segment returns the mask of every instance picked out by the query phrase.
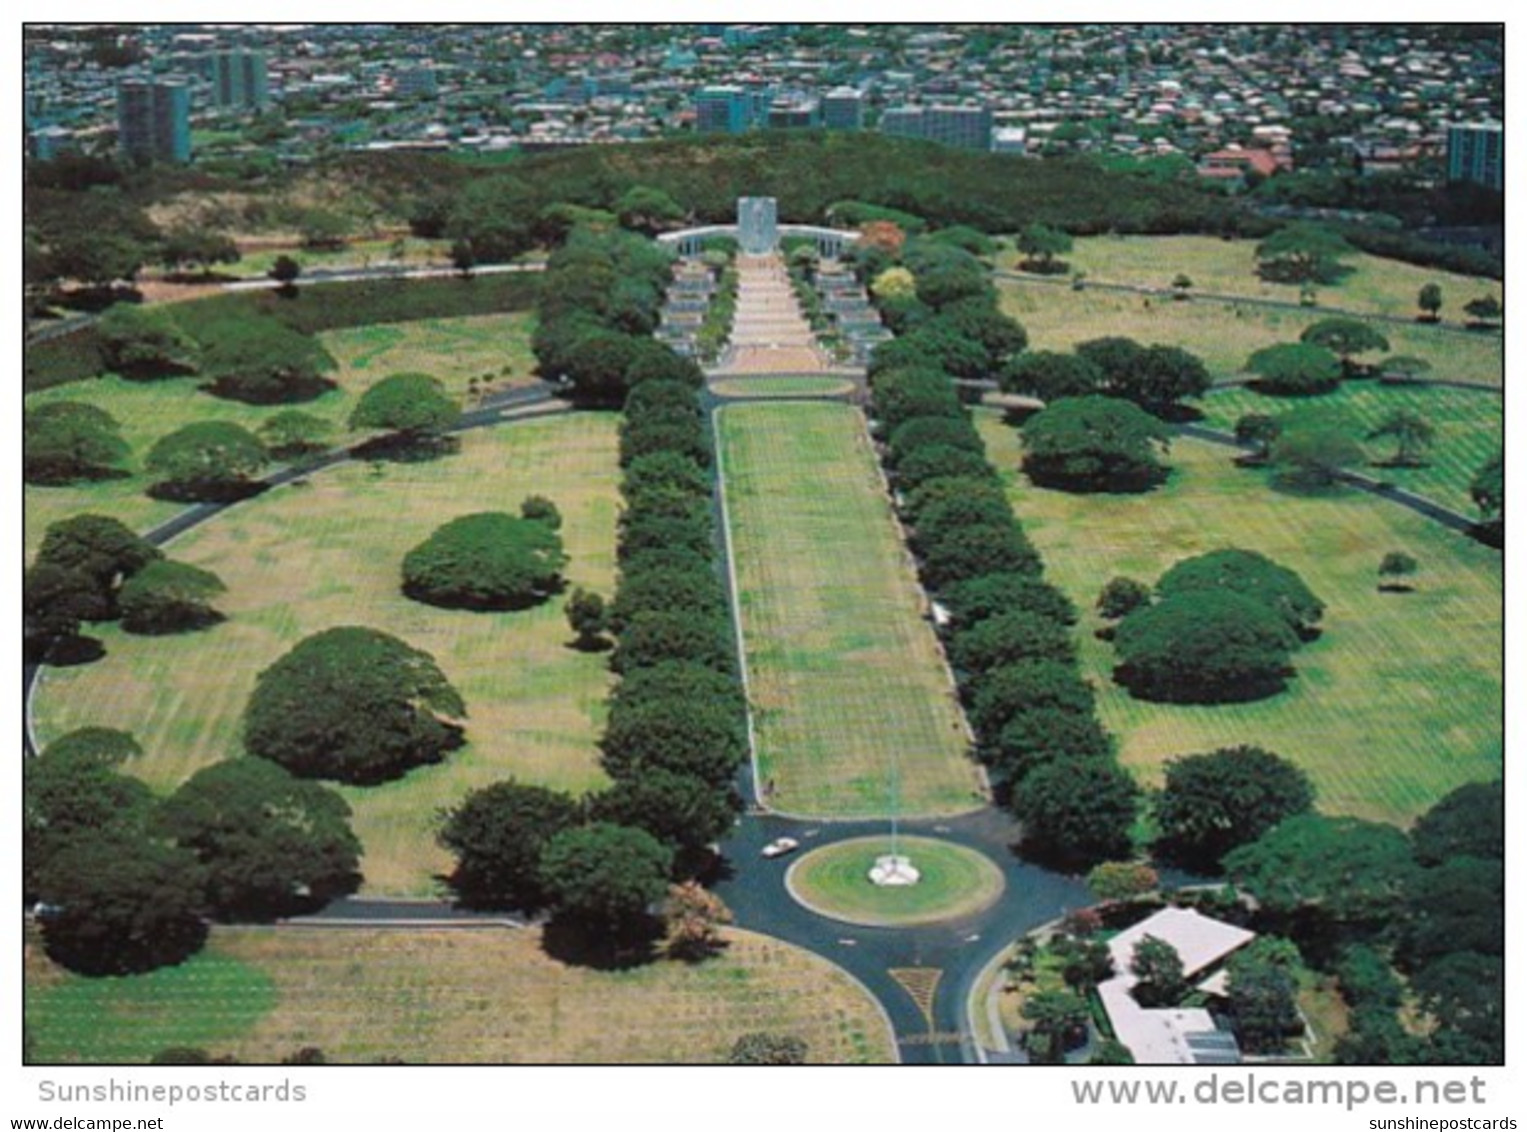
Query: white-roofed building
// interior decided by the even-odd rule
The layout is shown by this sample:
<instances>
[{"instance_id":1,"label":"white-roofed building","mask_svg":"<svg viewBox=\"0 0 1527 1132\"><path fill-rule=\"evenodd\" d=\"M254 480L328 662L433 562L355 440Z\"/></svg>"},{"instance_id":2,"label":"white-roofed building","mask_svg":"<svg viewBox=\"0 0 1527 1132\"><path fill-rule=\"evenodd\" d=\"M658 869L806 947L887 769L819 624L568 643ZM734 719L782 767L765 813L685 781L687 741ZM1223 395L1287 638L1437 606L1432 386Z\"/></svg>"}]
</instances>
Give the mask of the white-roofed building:
<instances>
[{"instance_id":1,"label":"white-roofed building","mask_svg":"<svg viewBox=\"0 0 1527 1132\"><path fill-rule=\"evenodd\" d=\"M1148 935L1169 944L1179 955L1187 979L1204 976L1198 988L1216 994L1225 991L1224 973L1218 966L1234 952L1255 938L1255 933L1184 908L1166 907L1115 936L1108 944L1116 975L1096 988L1119 1042L1130 1050L1137 1064L1232 1064L1241 1060L1233 1035L1217 1028L1211 1014L1203 1008L1143 1008L1131 993L1138 980L1131 970L1135 949Z\"/></svg>"}]
</instances>

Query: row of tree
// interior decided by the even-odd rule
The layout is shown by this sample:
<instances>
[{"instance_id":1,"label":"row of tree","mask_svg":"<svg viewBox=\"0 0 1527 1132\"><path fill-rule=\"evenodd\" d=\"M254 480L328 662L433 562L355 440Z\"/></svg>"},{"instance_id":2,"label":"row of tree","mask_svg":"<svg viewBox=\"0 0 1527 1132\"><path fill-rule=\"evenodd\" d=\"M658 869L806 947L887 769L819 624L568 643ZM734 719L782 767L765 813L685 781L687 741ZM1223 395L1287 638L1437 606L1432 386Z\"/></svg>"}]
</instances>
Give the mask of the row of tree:
<instances>
[{"instance_id":1,"label":"row of tree","mask_svg":"<svg viewBox=\"0 0 1527 1132\"><path fill-rule=\"evenodd\" d=\"M212 420L193 422L156 440L143 458L150 496L180 501L218 501L241 498L261 489L259 477L274 460L301 460L322 452L333 429L328 419L297 409L284 409L269 416L255 432L235 422ZM86 401L53 401L24 411L24 476L28 483L51 486L126 477L131 450L121 435L121 426L110 413ZM394 374L376 383L359 398L348 419L350 429L373 434L360 450L369 455L417 458L450 450L449 430L459 421L460 409L438 380L425 374Z\"/></svg>"},{"instance_id":2,"label":"row of tree","mask_svg":"<svg viewBox=\"0 0 1527 1132\"><path fill-rule=\"evenodd\" d=\"M709 847L729 830L740 803L732 782L747 752L744 702L736 676L734 645L716 563L711 498L710 446L697 398L704 377L696 365L649 338L643 323L613 317L610 291L625 268L667 272L667 261L636 247L626 233L574 230L548 270L537 342L554 345L573 341L570 367L553 371L569 378L576 398L592 405L624 400L620 447L625 505L618 534L619 587L609 604L581 591L569 602L568 617L586 646L608 632L616 641L609 664L622 678L612 693L600 759L613 784L583 800L542 788L507 781L474 792L448 814L439 837L458 859L450 881L463 901L476 906L550 909L559 917L597 930L589 937L628 942L646 937L654 908L662 901L669 954L696 959L714 947L714 926L727 918L725 908L692 879L710 862ZM592 338L601 357L626 360L612 372L580 359L579 335Z\"/></svg>"},{"instance_id":3,"label":"row of tree","mask_svg":"<svg viewBox=\"0 0 1527 1132\"><path fill-rule=\"evenodd\" d=\"M531 342L542 378L565 383L573 399L585 406L615 408L622 406L629 388L647 380L684 373L673 351L650 337L658 325L664 294L671 279L672 254L652 241L625 231L601 231L581 226L569 230L564 243L551 253L537 293L538 326Z\"/></svg>"},{"instance_id":4,"label":"row of tree","mask_svg":"<svg viewBox=\"0 0 1527 1132\"><path fill-rule=\"evenodd\" d=\"M1033 849L1070 862L1091 863L1128 853L1138 788L1114 760L1113 744L1097 719L1092 690L1079 674L1073 635L1076 611L1064 594L1043 581L1041 560L1021 529L946 365L951 349L987 354L1000 341L1022 348L1022 330L1012 323L1005 334L979 337L977 328L1002 321L984 272L969 251L948 248L909 267L918 301L933 311L924 326L942 320L951 306L986 311L964 334L950 326L933 341L916 329L878 348L871 363L873 409L885 464L924 584L948 617L942 635L983 758L1003 787ZM978 282L983 290L926 285L921 275L930 271L947 281L952 277Z\"/></svg>"}]
</instances>

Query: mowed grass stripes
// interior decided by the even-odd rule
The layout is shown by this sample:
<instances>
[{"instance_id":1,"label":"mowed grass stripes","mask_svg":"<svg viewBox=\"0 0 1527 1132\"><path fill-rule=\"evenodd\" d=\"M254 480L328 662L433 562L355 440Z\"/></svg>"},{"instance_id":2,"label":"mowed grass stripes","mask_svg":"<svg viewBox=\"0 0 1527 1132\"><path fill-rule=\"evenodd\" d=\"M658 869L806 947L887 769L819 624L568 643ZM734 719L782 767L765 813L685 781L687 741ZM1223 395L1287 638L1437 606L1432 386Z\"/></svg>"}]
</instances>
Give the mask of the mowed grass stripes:
<instances>
[{"instance_id":1,"label":"mowed grass stripes","mask_svg":"<svg viewBox=\"0 0 1527 1132\"><path fill-rule=\"evenodd\" d=\"M1277 398L1242 387L1217 390L1203 401L1206 425L1232 433L1238 418L1249 413L1267 414L1279 419L1285 429L1305 427L1334 429L1361 443L1371 464L1353 469L1415 492L1471 517L1479 515L1469 493L1469 486L1479 467L1504 446L1504 404L1500 394L1436 386L1386 386L1374 381L1347 382L1331 394L1310 398ZM1416 412L1435 428L1434 442L1423 454L1424 464L1419 467L1391 467L1378 464L1395 456L1396 444L1392 438L1364 439L1396 411Z\"/></svg>"},{"instance_id":2,"label":"mowed grass stripes","mask_svg":"<svg viewBox=\"0 0 1527 1132\"><path fill-rule=\"evenodd\" d=\"M1010 491L1015 511L1047 564L1047 573L1086 613L1079 638L1083 671L1099 691L1100 717L1120 742L1121 760L1147 785L1158 785L1167 759L1238 744L1257 744L1293 760L1309 773L1318 790L1318 809L1405 825L1462 783L1499 776L1503 757L1502 555L1394 504L1351 490L1315 499L1270 490L1263 473L1234 467L1232 451L1183 438L1171 446L1172 478L1161 489L1142 495L1075 495L1032 487L1017 469L1022 452L1017 434L994 415L982 414L980 429ZM1146 703L1131 697L1111 680L1115 651L1092 635L1101 622L1090 611L1107 580L1121 574L1152 584L1175 561L1225 546L1256 550L1297 571L1327 606L1320 637L1294 655L1297 676L1281 695L1255 703L1203 706ZM1411 553L1420 563L1413 593L1381 593L1376 586L1378 562L1395 549Z\"/></svg>"},{"instance_id":3,"label":"mowed grass stripes","mask_svg":"<svg viewBox=\"0 0 1527 1132\"><path fill-rule=\"evenodd\" d=\"M860 413L846 406L829 404L750 404L727 407L718 414L725 488L757 742L760 782L774 785L767 802L780 811L836 818L878 816L890 813L893 764L898 772L900 811L907 815L949 814L972 809L980 802L980 785L954 694L932 629L922 616L923 599L890 509Z\"/></svg>"}]
</instances>

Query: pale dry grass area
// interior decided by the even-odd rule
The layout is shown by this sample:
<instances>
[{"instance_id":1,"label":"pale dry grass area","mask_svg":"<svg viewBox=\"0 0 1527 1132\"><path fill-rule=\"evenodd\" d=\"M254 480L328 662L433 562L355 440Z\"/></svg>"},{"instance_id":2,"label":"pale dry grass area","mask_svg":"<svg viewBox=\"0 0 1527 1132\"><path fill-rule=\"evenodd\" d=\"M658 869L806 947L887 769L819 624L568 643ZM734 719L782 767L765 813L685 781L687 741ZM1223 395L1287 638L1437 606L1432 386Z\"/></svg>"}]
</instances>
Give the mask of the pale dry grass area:
<instances>
[{"instance_id":1,"label":"pale dry grass area","mask_svg":"<svg viewBox=\"0 0 1527 1132\"><path fill-rule=\"evenodd\" d=\"M1265 282L1256 274L1256 239L1230 240L1200 235L1130 236L1081 237L1063 258L1077 271L1085 271L1090 281L1169 289L1178 274L1188 275L1195 291L1298 302L1300 289L1296 285ZM1447 321L1464 322L1463 305L1472 299L1489 296L1501 300L1503 288L1499 281L1457 274L1358 252L1344 258L1353 270L1338 283L1316 287L1319 304L1352 311L1408 318L1418 313L1416 299L1421 286L1434 282L1442 288L1444 304L1441 314ZM1001 266L1011 268L1019 256L1011 250L998 258Z\"/></svg>"},{"instance_id":2,"label":"pale dry grass area","mask_svg":"<svg viewBox=\"0 0 1527 1132\"><path fill-rule=\"evenodd\" d=\"M1106 336L1125 336L1146 344L1167 344L1187 349L1201 358L1217 380L1246 376L1244 368L1251 353L1266 346L1297 341L1304 329L1328 313L1235 306L1209 300L1174 302L1170 298L1088 289L1079 292L1047 284L998 280L1002 310L1027 328L1030 350L1070 351L1079 342ZM1499 334L1469 334L1442 332L1422 326L1374 324L1390 343L1390 355L1413 355L1432 363L1430 377L1499 385L1504 381L1503 340Z\"/></svg>"},{"instance_id":3,"label":"pale dry grass area","mask_svg":"<svg viewBox=\"0 0 1527 1132\"><path fill-rule=\"evenodd\" d=\"M812 1063L881 1063L896 1060L891 1032L876 1004L856 982L825 960L779 940L730 929L721 955L696 965L659 961L622 971L574 966L547 953L538 929L324 930L320 928L217 928L207 950L178 968L124 979L85 979L59 971L34 945L26 954L27 1020L38 1061L144 1061L167 1045L194 1045L247 1062L272 1063L306 1046L322 1049L331 1062L610 1064L723 1062L736 1038L755 1030L799 1035Z\"/></svg>"},{"instance_id":4,"label":"pale dry grass area","mask_svg":"<svg viewBox=\"0 0 1527 1132\"><path fill-rule=\"evenodd\" d=\"M229 588L219 606L229 619L203 632L164 637L133 637L112 624L91 628L108 649L105 659L81 667L47 669L34 704L40 741L94 723L133 731L148 753L130 768L161 792L169 791L200 767L241 753L241 716L257 675L303 637L337 625L365 625L384 630L432 654L468 704L466 747L393 783L344 791L355 810L354 827L365 848L366 892L416 895L434 892L433 875L449 867L449 858L433 841L437 810L457 803L467 791L510 776L580 793L604 783L595 748L610 682L603 654L574 651L559 597L530 610L496 613L442 610L406 599L399 589L402 556L449 518L486 509L515 512L526 495L547 495L563 512L568 584L611 593L618 484L615 416L580 413L465 433L460 453L423 464L348 464L313 475L308 485L282 488L238 506L170 544L173 557L216 572Z\"/></svg>"}]
</instances>

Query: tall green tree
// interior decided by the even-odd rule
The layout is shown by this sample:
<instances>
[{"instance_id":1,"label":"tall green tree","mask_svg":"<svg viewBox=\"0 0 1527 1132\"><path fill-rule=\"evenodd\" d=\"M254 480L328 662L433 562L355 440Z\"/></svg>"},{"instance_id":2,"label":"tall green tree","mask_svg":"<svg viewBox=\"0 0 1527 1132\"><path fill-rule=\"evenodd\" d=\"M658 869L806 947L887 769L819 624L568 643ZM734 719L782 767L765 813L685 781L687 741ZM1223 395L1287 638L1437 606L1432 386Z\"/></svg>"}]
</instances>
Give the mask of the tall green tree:
<instances>
[{"instance_id":1,"label":"tall green tree","mask_svg":"<svg viewBox=\"0 0 1527 1132\"><path fill-rule=\"evenodd\" d=\"M117 826L71 842L50 860L38 879L39 900L54 909L41 920L44 944L50 957L65 967L86 975L128 975L183 961L201 948L207 936L201 867L191 853L156 841L138 831Z\"/></svg>"},{"instance_id":2,"label":"tall green tree","mask_svg":"<svg viewBox=\"0 0 1527 1132\"><path fill-rule=\"evenodd\" d=\"M1131 956L1130 969L1138 980L1132 992L1138 1003L1148 1008L1166 1008L1178 1006L1189 989L1181 956L1170 943L1155 936L1146 935L1136 944Z\"/></svg>"},{"instance_id":3,"label":"tall green tree","mask_svg":"<svg viewBox=\"0 0 1527 1132\"><path fill-rule=\"evenodd\" d=\"M460 406L445 391L443 384L437 379L423 373L399 373L385 378L371 387L360 397L350 415L349 426L352 430L385 430L394 434L399 443L411 448L438 445L447 431L455 425L460 416Z\"/></svg>"},{"instance_id":4,"label":"tall green tree","mask_svg":"<svg viewBox=\"0 0 1527 1132\"><path fill-rule=\"evenodd\" d=\"M1062 1064L1066 1052L1081 1045L1085 1039L1090 1016L1086 1001L1071 990L1041 990L1027 997L1021 1010L1022 1015L1031 1025L1024 1039L1025 1048L1034 1062L1041 1064Z\"/></svg>"},{"instance_id":5,"label":"tall green tree","mask_svg":"<svg viewBox=\"0 0 1527 1132\"><path fill-rule=\"evenodd\" d=\"M120 425L110 414L87 402L56 401L25 410L23 418L23 476L27 483L50 485L105 479L126 474L121 467L129 454L128 444L120 437Z\"/></svg>"},{"instance_id":6,"label":"tall green tree","mask_svg":"<svg viewBox=\"0 0 1527 1132\"><path fill-rule=\"evenodd\" d=\"M1072 237L1065 232L1040 222L1033 222L1020 231L1015 240L1016 247L1026 258L1022 266L1026 269L1044 274L1063 272L1066 266L1058 261L1058 257L1070 251L1073 245Z\"/></svg>"},{"instance_id":7,"label":"tall green tree","mask_svg":"<svg viewBox=\"0 0 1527 1132\"><path fill-rule=\"evenodd\" d=\"M301 777L333 778L356 784L370 784L401 776L414 766L441 761L449 751L461 745L465 705L430 655L376 629L338 626L306 638L259 675L244 715L244 746L249 753L275 761Z\"/></svg>"},{"instance_id":8,"label":"tall green tree","mask_svg":"<svg viewBox=\"0 0 1527 1132\"><path fill-rule=\"evenodd\" d=\"M1253 387L1258 392L1281 396L1316 396L1331 392L1339 386L1342 370L1341 363L1331 350L1323 345L1301 342L1276 344L1255 351L1246 362L1245 369L1257 377Z\"/></svg>"},{"instance_id":9,"label":"tall green tree","mask_svg":"<svg viewBox=\"0 0 1527 1132\"><path fill-rule=\"evenodd\" d=\"M145 467L155 478L151 493L178 500L218 501L241 497L255 488L255 478L269 463L268 451L256 436L240 425L224 421L203 421L187 425L159 439L150 450L145 460Z\"/></svg>"},{"instance_id":10,"label":"tall green tree","mask_svg":"<svg viewBox=\"0 0 1527 1132\"><path fill-rule=\"evenodd\" d=\"M1197 871L1216 871L1223 855L1236 847L1254 840L1286 818L1312 809L1315 790L1304 772L1291 762L1258 747L1241 746L1175 759L1167 764L1164 787L1155 804L1156 823L1161 835L1157 847L1169 857Z\"/></svg>"},{"instance_id":11,"label":"tall green tree","mask_svg":"<svg viewBox=\"0 0 1527 1132\"><path fill-rule=\"evenodd\" d=\"M1307 636L1315 631L1325 611L1324 603L1313 593L1297 572L1273 561L1260 553L1239 548L1225 548L1178 561L1162 575L1157 584L1157 592L1163 598L1213 591L1235 593L1252 598L1276 613L1297 633Z\"/></svg>"},{"instance_id":12,"label":"tall green tree","mask_svg":"<svg viewBox=\"0 0 1527 1132\"><path fill-rule=\"evenodd\" d=\"M1169 470L1162 460L1170 445L1171 433L1162 422L1132 404L1107 397L1092 396L1057 400L1028 420L1022 428L1025 452L1022 469L1038 484L1076 491L1127 492L1146 490L1164 480Z\"/></svg>"},{"instance_id":13,"label":"tall green tree","mask_svg":"<svg viewBox=\"0 0 1527 1132\"><path fill-rule=\"evenodd\" d=\"M1073 764L1059 762L1041 767L1026 777L1012 796L1011 807L1024 826L1025 842L1043 855L1084 866L1127 855L1131 847L1131 830L1135 819L1139 790L1128 773L1110 762L1093 760Z\"/></svg>"},{"instance_id":14,"label":"tall green tree","mask_svg":"<svg viewBox=\"0 0 1527 1132\"><path fill-rule=\"evenodd\" d=\"M1355 253L1355 249L1339 234L1322 225L1295 222L1278 229L1258 244L1255 253L1260 277L1273 281L1300 284L1330 284L1338 282L1349 268L1343 261L1345 257Z\"/></svg>"},{"instance_id":15,"label":"tall green tree","mask_svg":"<svg viewBox=\"0 0 1527 1132\"><path fill-rule=\"evenodd\" d=\"M1436 430L1431 421L1415 410L1401 408L1391 412L1374 428L1367 435L1368 440L1391 438L1396 444L1396 452L1389 462L1392 466L1415 467L1424 465L1423 453L1435 442Z\"/></svg>"},{"instance_id":16,"label":"tall green tree","mask_svg":"<svg viewBox=\"0 0 1527 1132\"><path fill-rule=\"evenodd\" d=\"M1270 912L1286 915L1300 914L1343 937L1373 936L1393 923L1416 867L1405 834L1393 826L1351 818L1305 813L1290 817L1253 842L1237 847L1222 860L1228 877L1249 892Z\"/></svg>"},{"instance_id":17,"label":"tall green tree","mask_svg":"<svg viewBox=\"0 0 1527 1132\"><path fill-rule=\"evenodd\" d=\"M1443 304L1443 294L1441 286L1433 281L1423 285L1418 292L1417 303L1418 307L1422 312L1424 320L1433 322L1440 321L1440 314Z\"/></svg>"},{"instance_id":18,"label":"tall green tree","mask_svg":"<svg viewBox=\"0 0 1527 1132\"><path fill-rule=\"evenodd\" d=\"M161 559L149 564L122 585L118 600L123 630L134 633L149 634L171 633L206 627L223 619L211 601L227 589L215 573L184 563Z\"/></svg>"},{"instance_id":19,"label":"tall green tree","mask_svg":"<svg viewBox=\"0 0 1527 1132\"><path fill-rule=\"evenodd\" d=\"M1299 647L1299 637L1275 611L1254 599L1234 592L1205 590L1167 598L1131 614L1118 625L1114 640L1118 662L1113 677L1137 697L1158 702L1195 703L1241 702L1265 698L1282 690L1289 675L1291 654Z\"/></svg>"},{"instance_id":20,"label":"tall green tree","mask_svg":"<svg viewBox=\"0 0 1527 1132\"><path fill-rule=\"evenodd\" d=\"M448 880L460 900L470 907L535 909L547 901L539 870L542 847L553 837L577 823L581 808L569 795L546 788L508 780L471 791L460 803L445 812L437 839L458 861Z\"/></svg>"},{"instance_id":21,"label":"tall green tree","mask_svg":"<svg viewBox=\"0 0 1527 1132\"><path fill-rule=\"evenodd\" d=\"M349 828L350 806L337 792L320 784L296 778L280 766L265 759L242 757L214 764L195 773L164 802L157 817L160 830L178 845L194 853L202 865L208 903L218 917L228 920L263 920L313 910L358 887L361 845Z\"/></svg>"},{"instance_id":22,"label":"tall green tree","mask_svg":"<svg viewBox=\"0 0 1527 1132\"><path fill-rule=\"evenodd\" d=\"M1389 351L1389 340L1369 324L1356 319L1342 318L1326 318L1310 325L1301 333L1300 342L1328 349L1337 355L1340 360L1344 376L1351 377L1359 371L1357 356L1364 353Z\"/></svg>"},{"instance_id":23,"label":"tall green tree","mask_svg":"<svg viewBox=\"0 0 1527 1132\"><path fill-rule=\"evenodd\" d=\"M522 609L540 602L559 589L568 559L559 534L544 522L496 512L485 512L454 518L405 555L402 564L403 592L412 599L443 607L482 610Z\"/></svg>"},{"instance_id":24,"label":"tall green tree","mask_svg":"<svg viewBox=\"0 0 1527 1132\"><path fill-rule=\"evenodd\" d=\"M644 830L595 821L589 825L567 829L550 838L540 857L540 878L557 914L620 937L639 927L666 892L673 853Z\"/></svg>"},{"instance_id":25,"label":"tall green tree","mask_svg":"<svg viewBox=\"0 0 1527 1132\"><path fill-rule=\"evenodd\" d=\"M188 375L198 372L201 360L201 348L197 340L184 329L172 311L162 307L147 308L133 304L119 303L109 308L95 326L100 339L103 360L109 369L125 377L138 380Z\"/></svg>"}]
</instances>

